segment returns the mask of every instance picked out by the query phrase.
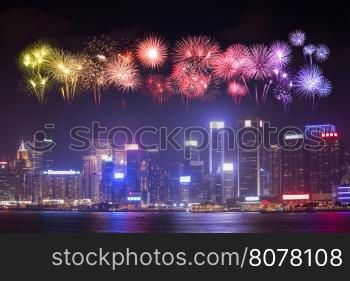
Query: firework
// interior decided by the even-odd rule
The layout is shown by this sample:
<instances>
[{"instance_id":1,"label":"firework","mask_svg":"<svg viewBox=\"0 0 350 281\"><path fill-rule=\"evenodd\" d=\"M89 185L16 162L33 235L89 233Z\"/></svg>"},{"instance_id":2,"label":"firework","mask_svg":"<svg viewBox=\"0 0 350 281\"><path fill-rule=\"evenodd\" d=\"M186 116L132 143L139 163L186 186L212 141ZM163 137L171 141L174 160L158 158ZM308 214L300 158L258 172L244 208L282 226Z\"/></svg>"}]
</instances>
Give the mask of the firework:
<instances>
[{"instance_id":1,"label":"firework","mask_svg":"<svg viewBox=\"0 0 350 281\"><path fill-rule=\"evenodd\" d=\"M232 98L237 105L240 102L241 98L247 95L247 90L245 86L235 81L231 82L230 82L227 87L227 92Z\"/></svg>"},{"instance_id":2,"label":"firework","mask_svg":"<svg viewBox=\"0 0 350 281\"><path fill-rule=\"evenodd\" d=\"M213 72L214 76L220 79L225 81L242 76L245 72L248 65L249 50L245 45L237 44L230 47L223 53L217 56L213 62Z\"/></svg>"},{"instance_id":3,"label":"firework","mask_svg":"<svg viewBox=\"0 0 350 281\"><path fill-rule=\"evenodd\" d=\"M143 65L147 68L159 68L166 61L168 49L167 46L162 38L157 36L150 36L145 39L141 41L137 47L137 49L136 53L137 57Z\"/></svg>"},{"instance_id":4,"label":"firework","mask_svg":"<svg viewBox=\"0 0 350 281\"><path fill-rule=\"evenodd\" d=\"M63 84L61 88L61 93L64 99L71 102L75 95L79 85L80 79L85 68L86 62L86 58L81 55L76 55L66 52L62 50L54 50L51 55L49 64L47 66L47 71L52 78L58 83Z\"/></svg>"},{"instance_id":5,"label":"firework","mask_svg":"<svg viewBox=\"0 0 350 281\"><path fill-rule=\"evenodd\" d=\"M303 46L306 39L306 36L304 32L300 30L296 30L296 31L290 33L289 36L289 40L292 45L297 47L302 46Z\"/></svg>"},{"instance_id":6,"label":"firework","mask_svg":"<svg viewBox=\"0 0 350 281\"><path fill-rule=\"evenodd\" d=\"M309 56L313 55L316 50L316 48L313 44L309 44L305 46L304 45L303 51L304 55L308 55Z\"/></svg>"},{"instance_id":7,"label":"firework","mask_svg":"<svg viewBox=\"0 0 350 281\"><path fill-rule=\"evenodd\" d=\"M23 72L23 76L28 90L37 97L40 103L43 104L46 100L46 91L48 87L49 83L49 76L45 74L43 69L49 62L49 58L52 52L52 47L47 43L43 41L38 41L28 47L21 53L19 57L19 61L20 67Z\"/></svg>"},{"instance_id":8,"label":"firework","mask_svg":"<svg viewBox=\"0 0 350 281\"><path fill-rule=\"evenodd\" d=\"M195 69L197 71L204 72L208 72L208 71L216 57L220 54L220 48L219 44L214 41L209 37L205 36L189 36L177 42L176 47L174 51L174 59L175 63L188 63L190 67Z\"/></svg>"},{"instance_id":9,"label":"firework","mask_svg":"<svg viewBox=\"0 0 350 281\"><path fill-rule=\"evenodd\" d=\"M330 95L332 91L332 85L330 81L327 78L323 77L322 78L320 84L318 88L318 93L320 97L326 97Z\"/></svg>"},{"instance_id":10,"label":"firework","mask_svg":"<svg viewBox=\"0 0 350 281\"><path fill-rule=\"evenodd\" d=\"M107 88L106 64L109 60L115 56L118 49L118 43L107 36L103 35L99 38L95 37L91 40L85 44L84 54L86 58L86 66L83 73L82 82L84 88L93 92L95 101L98 105L100 102L101 96L103 89Z\"/></svg>"},{"instance_id":11,"label":"firework","mask_svg":"<svg viewBox=\"0 0 350 281\"><path fill-rule=\"evenodd\" d=\"M115 86L122 90L123 92L132 91L136 90L140 84L140 77L139 72L135 65L132 61L129 56L119 56L112 60L106 65L107 77L110 84Z\"/></svg>"},{"instance_id":12,"label":"firework","mask_svg":"<svg viewBox=\"0 0 350 281\"><path fill-rule=\"evenodd\" d=\"M306 97L310 97L314 98L318 91L321 84L323 78L322 73L322 71L317 66L313 65L311 66L306 66L299 70L295 78L295 87L298 93Z\"/></svg>"},{"instance_id":13,"label":"firework","mask_svg":"<svg viewBox=\"0 0 350 281\"><path fill-rule=\"evenodd\" d=\"M273 54L270 49L266 46L262 44L258 44L250 47L250 53L248 59L248 63L247 74L250 78L258 80L262 80L271 76L273 73L274 66L275 66L273 58Z\"/></svg>"},{"instance_id":14,"label":"firework","mask_svg":"<svg viewBox=\"0 0 350 281\"><path fill-rule=\"evenodd\" d=\"M145 83L145 85L147 93L153 98L155 102L161 104L165 101L171 97L171 90L168 84L168 82L167 78L162 75L150 75L146 78Z\"/></svg>"},{"instance_id":15,"label":"firework","mask_svg":"<svg viewBox=\"0 0 350 281\"><path fill-rule=\"evenodd\" d=\"M271 46L272 59L274 64L278 67L283 67L287 65L290 61L291 59L291 55L292 51L290 47L287 42L275 41Z\"/></svg>"},{"instance_id":16,"label":"firework","mask_svg":"<svg viewBox=\"0 0 350 281\"><path fill-rule=\"evenodd\" d=\"M323 44L319 44L321 45L318 45L315 52L315 56L317 60L321 62L325 61L328 57L330 53L330 52L329 48L325 45Z\"/></svg>"}]
</instances>

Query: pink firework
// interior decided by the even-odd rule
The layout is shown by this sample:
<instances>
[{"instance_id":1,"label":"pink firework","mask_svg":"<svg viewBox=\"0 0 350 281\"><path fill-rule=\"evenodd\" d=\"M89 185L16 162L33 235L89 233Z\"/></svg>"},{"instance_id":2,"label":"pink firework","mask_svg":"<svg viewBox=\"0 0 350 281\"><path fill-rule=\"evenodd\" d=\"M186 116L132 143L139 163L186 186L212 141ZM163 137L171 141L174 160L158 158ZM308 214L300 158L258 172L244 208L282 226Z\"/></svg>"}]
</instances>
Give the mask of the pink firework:
<instances>
[{"instance_id":1,"label":"pink firework","mask_svg":"<svg viewBox=\"0 0 350 281\"><path fill-rule=\"evenodd\" d=\"M241 98L247 95L247 90L245 86L235 81L231 82L230 82L227 87L227 92L233 99L236 104L237 104L240 102Z\"/></svg>"},{"instance_id":2,"label":"pink firework","mask_svg":"<svg viewBox=\"0 0 350 281\"><path fill-rule=\"evenodd\" d=\"M145 83L146 90L149 95L153 98L155 102L157 102L161 104L165 101L171 97L171 90L168 83L167 79L162 75L149 75L146 80Z\"/></svg>"},{"instance_id":3,"label":"pink firework","mask_svg":"<svg viewBox=\"0 0 350 281\"><path fill-rule=\"evenodd\" d=\"M174 59L175 63L182 63L186 62L193 68L199 71L203 71L204 72L208 70L217 56L221 53L219 44L207 36L189 36L184 38L177 42L174 52Z\"/></svg>"},{"instance_id":4,"label":"pink firework","mask_svg":"<svg viewBox=\"0 0 350 281\"><path fill-rule=\"evenodd\" d=\"M237 44L230 47L223 53L217 56L213 63L213 72L214 76L220 79L225 81L240 77L246 72L248 64L249 53L249 49L245 46L240 44Z\"/></svg>"},{"instance_id":5,"label":"pink firework","mask_svg":"<svg viewBox=\"0 0 350 281\"><path fill-rule=\"evenodd\" d=\"M130 59L123 56L119 56L107 64L107 75L109 83L119 88L124 92L136 90L140 84L140 75L138 70L134 64Z\"/></svg>"},{"instance_id":6,"label":"pink firework","mask_svg":"<svg viewBox=\"0 0 350 281\"><path fill-rule=\"evenodd\" d=\"M140 42L138 46L137 45L136 55L140 62L147 68L151 68L153 69L158 68L162 65L163 65L167 58L167 54L168 50L167 46L165 42L161 37L155 36L150 36Z\"/></svg>"},{"instance_id":7,"label":"pink firework","mask_svg":"<svg viewBox=\"0 0 350 281\"><path fill-rule=\"evenodd\" d=\"M247 74L250 78L258 80L263 80L269 77L273 74L273 72L275 65L273 58L273 54L270 49L266 46L262 44L257 44L250 47L250 54L248 60L248 65Z\"/></svg>"}]
</instances>

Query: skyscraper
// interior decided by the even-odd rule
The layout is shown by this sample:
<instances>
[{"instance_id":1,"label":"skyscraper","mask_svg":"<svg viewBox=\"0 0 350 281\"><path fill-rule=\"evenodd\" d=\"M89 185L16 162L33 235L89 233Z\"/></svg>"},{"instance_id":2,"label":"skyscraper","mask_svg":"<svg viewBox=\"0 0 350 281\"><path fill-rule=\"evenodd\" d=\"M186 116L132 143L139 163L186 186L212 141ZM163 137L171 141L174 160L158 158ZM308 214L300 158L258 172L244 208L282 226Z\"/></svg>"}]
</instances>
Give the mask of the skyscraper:
<instances>
[{"instance_id":1,"label":"skyscraper","mask_svg":"<svg viewBox=\"0 0 350 281\"><path fill-rule=\"evenodd\" d=\"M307 163L308 161L307 170L309 175L308 182L311 193L331 193L335 191L337 186L340 184L340 176L341 158L342 156L340 138L334 125L330 125L311 125L305 127L305 134L316 136L322 138L323 142L320 146L314 149L309 149L308 152Z\"/></svg>"},{"instance_id":2,"label":"skyscraper","mask_svg":"<svg viewBox=\"0 0 350 281\"><path fill-rule=\"evenodd\" d=\"M221 204L224 204L229 200L234 198L234 179L233 175L234 169L233 163L224 163L223 166L223 181L222 196L222 200Z\"/></svg>"},{"instance_id":3,"label":"skyscraper","mask_svg":"<svg viewBox=\"0 0 350 281\"><path fill-rule=\"evenodd\" d=\"M32 201L32 197L31 174L31 163L29 159L29 153L23 141L22 141L16 155L14 176L15 176L14 182L15 186L14 194L15 192L15 200L20 201Z\"/></svg>"},{"instance_id":4,"label":"skyscraper","mask_svg":"<svg viewBox=\"0 0 350 281\"><path fill-rule=\"evenodd\" d=\"M85 199L91 199L91 201L96 203L99 202L100 198L100 185L97 166L97 157L94 155L83 156L82 182L82 192L81 197Z\"/></svg>"},{"instance_id":5,"label":"skyscraper","mask_svg":"<svg viewBox=\"0 0 350 281\"><path fill-rule=\"evenodd\" d=\"M110 156L105 158L102 161L102 165L100 191L100 195L101 201L106 203L109 202L115 202L115 196L116 194L114 190L114 186L115 176L113 158Z\"/></svg>"},{"instance_id":6,"label":"skyscraper","mask_svg":"<svg viewBox=\"0 0 350 281\"><path fill-rule=\"evenodd\" d=\"M10 188L10 166L8 162L9 161L0 161L0 201L6 201L13 200L14 195L13 192L13 188Z\"/></svg>"},{"instance_id":7,"label":"skyscraper","mask_svg":"<svg viewBox=\"0 0 350 281\"><path fill-rule=\"evenodd\" d=\"M304 142L304 134L292 133L284 136L283 144L281 144L281 152L282 170L281 187L282 193L290 193L309 192L309 188L307 188L306 184L305 155L305 151L301 144Z\"/></svg>"},{"instance_id":8,"label":"skyscraper","mask_svg":"<svg viewBox=\"0 0 350 281\"><path fill-rule=\"evenodd\" d=\"M281 149L279 145L271 145L270 149L268 152L268 166L267 168L268 172L267 181L267 185L270 186L271 195L276 196L278 196L282 194L282 159L281 155L282 153Z\"/></svg>"},{"instance_id":9,"label":"skyscraper","mask_svg":"<svg viewBox=\"0 0 350 281\"><path fill-rule=\"evenodd\" d=\"M238 124L240 135L240 139L238 140L237 157L237 196L242 198L249 197L260 197L263 193L264 161L266 152L262 146L262 137L263 121L258 119L252 120L240 120Z\"/></svg>"},{"instance_id":10,"label":"skyscraper","mask_svg":"<svg viewBox=\"0 0 350 281\"><path fill-rule=\"evenodd\" d=\"M49 170L43 172L42 177L42 193L43 203L53 200L64 201L64 203L72 204L74 201L81 198L79 196L81 187L81 176L80 171L68 170L58 171L60 170Z\"/></svg>"},{"instance_id":11,"label":"skyscraper","mask_svg":"<svg viewBox=\"0 0 350 281\"><path fill-rule=\"evenodd\" d=\"M140 192L139 175L140 160L139 153L139 149L137 144L127 144L126 146L125 144L126 156L126 172L127 176L126 180L127 188L127 192Z\"/></svg>"},{"instance_id":12,"label":"skyscraper","mask_svg":"<svg viewBox=\"0 0 350 281\"><path fill-rule=\"evenodd\" d=\"M210 201L221 204L222 200L223 177L223 173L222 168L225 160L224 143L224 133L222 129L224 129L224 122L212 121L214 122L210 122L209 147L209 174L211 178Z\"/></svg>"},{"instance_id":13,"label":"skyscraper","mask_svg":"<svg viewBox=\"0 0 350 281\"><path fill-rule=\"evenodd\" d=\"M180 201L180 178L183 174L184 164L179 162L172 162L169 164L168 175L168 181L169 195L169 199L170 203L175 204L179 203Z\"/></svg>"}]
</instances>

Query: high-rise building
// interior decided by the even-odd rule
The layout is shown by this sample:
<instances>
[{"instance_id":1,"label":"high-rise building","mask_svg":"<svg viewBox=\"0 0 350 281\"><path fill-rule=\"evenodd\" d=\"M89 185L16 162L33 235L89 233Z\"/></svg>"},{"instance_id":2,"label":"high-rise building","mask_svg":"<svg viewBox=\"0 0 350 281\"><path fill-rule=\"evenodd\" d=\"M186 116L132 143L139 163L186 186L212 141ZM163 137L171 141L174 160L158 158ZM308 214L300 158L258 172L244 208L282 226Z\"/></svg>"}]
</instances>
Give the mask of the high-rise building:
<instances>
[{"instance_id":1,"label":"high-rise building","mask_svg":"<svg viewBox=\"0 0 350 281\"><path fill-rule=\"evenodd\" d=\"M14 177L15 177L14 181L15 187L14 191L15 195L15 200L20 201L32 201L33 198L31 182L31 166L32 168L31 162L29 158L29 153L23 141L22 141L20 146L17 152L15 163Z\"/></svg>"},{"instance_id":2,"label":"high-rise building","mask_svg":"<svg viewBox=\"0 0 350 281\"><path fill-rule=\"evenodd\" d=\"M189 196L190 203L203 203L207 200L203 182L204 180L204 161L195 160L191 160L187 169L186 168L186 172L191 178Z\"/></svg>"},{"instance_id":3,"label":"high-rise building","mask_svg":"<svg viewBox=\"0 0 350 281\"><path fill-rule=\"evenodd\" d=\"M233 199L235 194L234 193L234 178L233 174L234 168L233 163L224 163L223 166L222 170L223 170L223 179L222 197L221 195L222 200L221 204L226 204L227 200Z\"/></svg>"},{"instance_id":4,"label":"high-rise building","mask_svg":"<svg viewBox=\"0 0 350 281\"><path fill-rule=\"evenodd\" d=\"M42 203L44 203L53 200L59 200L69 204L75 200L80 199L79 195L81 192L81 175L80 171L68 170L58 171L60 170L49 170L43 172L42 177Z\"/></svg>"},{"instance_id":5,"label":"high-rise building","mask_svg":"<svg viewBox=\"0 0 350 281\"><path fill-rule=\"evenodd\" d=\"M102 160L101 182L100 187L100 195L101 201L106 203L108 202L112 202L112 203L116 201L115 197L116 197L114 185L115 179L114 163L111 155Z\"/></svg>"},{"instance_id":6,"label":"high-rise building","mask_svg":"<svg viewBox=\"0 0 350 281\"><path fill-rule=\"evenodd\" d=\"M224 134L223 130L225 125L224 126L224 122L214 121L210 122L209 147L209 174L211 178L210 199L211 202L220 203L222 202L222 197L221 199L223 184L223 173L222 169L225 159L225 153Z\"/></svg>"},{"instance_id":7,"label":"high-rise building","mask_svg":"<svg viewBox=\"0 0 350 281\"><path fill-rule=\"evenodd\" d=\"M97 164L97 159L96 155L83 156L82 182L82 189L81 198L87 199L91 199L91 201L96 203L100 201L100 185Z\"/></svg>"},{"instance_id":8,"label":"high-rise building","mask_svg":"<svg viewBox=\"0 0 350 281\"><path fill-rule=\"evenodd\" d=\"M185 175L187 176L180 176L179 182L180 184L180 198L179 203L186 206L190 203L190 192L191 180L191 176Z\"/></svg>"},{"instance_id":9,"label":"high-rise building","mask_svg":"<svg viewBox=\"0 0 350 281\"><path fill-rule=\"evenodd\" d=\"M13 187L10 186L10 181L11 169L8 161L0 161L0 201L7 201L14 200L14 192Z\"/></svg>"},{"instance_id":10,"label":"high-rise building","mask_svg":"<svg viewBox=\"0 0 350 281\"><path fill-rule=\"evenodd\" d=\"M267 169L268 173L267 180L267 185L270 187L271 195L276 196L280 196L282 193L282 155L281 157L282 152L280 146L278 145L271 145L270 149L268 152L268 165Z\"/></svg>"},{"instance_id":11,"label":"high-rise building","mask_svg":"<svg viewBox=\"0 0 350 281\"><path fill-rule=\"evenodd\" d=\"M281 156L282 168L281 189L282 193L292 193L309 192L309 188L307 188L306 184L305 155L305 151L302 145L304 141L304 134L292 133L284 135L284 140L282 145L281 143Z\"/></svg>"},{"instance_id":12,"label":"high-rise building","mask_svg":"<svg viewBox=\"0 0 350 281\"><path fill-rule=\"evenodd\" d=\"M265 166L266 152L262 145L262 136L261 132L263 128L263 121L258 119L253 119L251 120L240 120L238 126L240 134L240 139L238 140L237 155L237 196L242 198L249 197L260 197L263 195L264 187Z\"/></svg>"},{"instance_id":13,"label":"high-rise building","mask_svg":"<svg viewBox=\"0 0 350 281\"><path fill-rule=\"evenodd\" d=\"M127 144L129 145L125 145L126 155L126 173L127 177L126 180L127 188L127 192L139 192L141 191L139 181L139 174L140 160L139 149L137 144Z\"/></svg>"},{"instance_id":14,"label":"high-rise building","mask_svg":"<svg viewBox=\"0 0 350 281\"><path fill-rule=\"evenodd\" d=\"M168 173L168 178L169 198L169 202L173 204L181 203L180 202L180 178L183 174L184 164L179 162L172 162L169 164Z\"/></svg>"},{"instance_id":15,"label":"high-rise building","mask_svg":"<svg viewBox=\"0 0 350 281\"><path fill-rule=\"evenodd\" d=\"M323 143L313 149L308 149L307 154L307 171L309 176L308 179L308 184L312 193L331 193L335 191L340 182L341 154L342 154L339 134L338 134L334 125L312 125L305 127L305 134L316 136L323 139Z\"/></svg>"}]
</instances>

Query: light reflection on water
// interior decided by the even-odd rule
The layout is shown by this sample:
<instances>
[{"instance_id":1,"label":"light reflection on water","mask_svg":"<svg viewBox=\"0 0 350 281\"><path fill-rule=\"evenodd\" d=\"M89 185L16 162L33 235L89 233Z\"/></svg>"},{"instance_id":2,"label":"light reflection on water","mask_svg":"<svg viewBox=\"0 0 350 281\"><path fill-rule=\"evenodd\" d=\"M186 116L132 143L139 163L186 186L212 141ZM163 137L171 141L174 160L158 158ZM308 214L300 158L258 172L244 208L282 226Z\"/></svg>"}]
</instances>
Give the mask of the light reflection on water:
<instances>
[{"instance_id":1,"label":"light reflection on water","mask_svg":"<svg viewBox=\"0 0 350 281\"><path fill-rule=\"evenodd\" d=\"M334 213L305 213L301 214L283 213L270 214L250 213L200 213L178 212L116 212L112 213L100 212L37 212L27 211L23 212L11 211L0 211L0 232L26 232L87 233L98 233L102 232L111 233L248 233L279 232L350 232L350 213L332 212Z\"/></svg>"}]
</instances>

